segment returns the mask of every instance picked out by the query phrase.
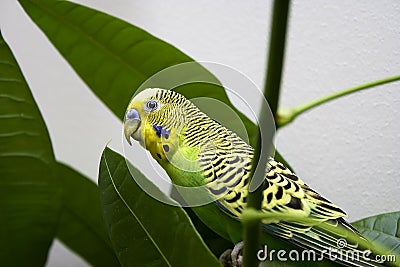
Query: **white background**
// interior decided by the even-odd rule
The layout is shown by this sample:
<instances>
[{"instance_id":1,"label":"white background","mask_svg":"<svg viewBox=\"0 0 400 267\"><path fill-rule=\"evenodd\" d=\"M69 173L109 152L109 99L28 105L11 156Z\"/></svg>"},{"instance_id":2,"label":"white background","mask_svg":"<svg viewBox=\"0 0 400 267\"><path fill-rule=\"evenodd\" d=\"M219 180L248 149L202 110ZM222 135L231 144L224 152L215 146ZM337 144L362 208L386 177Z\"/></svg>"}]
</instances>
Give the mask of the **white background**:
<instances>
[{"instance_id":1,"label":"white background","mask_svg":"<svg viewBox=\"0 0 400 267\"><path fill-rule=\"evenodd\" d=\"M277 137L277 147L304 181L348 212L351 221L379 213L400 210L399 182L400 142L400 83L396 82L340 99L311 111L280 131ZM290 107L302 104L335 91L400 73L400 2L395 0L369 1L293 1L291 11L280 107ZM111 146L121 151L121 123L87 88L14 0L0 0L0 24L3 35L13 51L31 88L49 129L57 159L71 165L96 181L99 158L103 147L112 139ZM78 2L112 14L142 28L177 47L196 60L223 63L241 71L262 88L264 79L271 1L199 1L125 0L101 1L79 0ZM88 265L55 242L47 266L84 266ZM135 146L141 156L134 163L141 167L147 159L145 153Z\"/></svg>"}]
</instances>

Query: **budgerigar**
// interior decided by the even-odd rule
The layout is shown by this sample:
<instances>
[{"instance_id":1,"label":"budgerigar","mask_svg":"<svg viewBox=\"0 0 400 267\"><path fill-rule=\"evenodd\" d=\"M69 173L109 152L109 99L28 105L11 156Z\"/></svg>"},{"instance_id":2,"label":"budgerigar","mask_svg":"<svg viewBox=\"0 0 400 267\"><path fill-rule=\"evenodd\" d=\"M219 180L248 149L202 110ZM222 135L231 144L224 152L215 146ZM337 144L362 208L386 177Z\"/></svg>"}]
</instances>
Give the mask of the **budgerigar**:
<instances>
[{"instance_id":1,"label":"budgerigar","mask_svg":"<svg viewBox=\"0 0 400 267\"><path fill-rule=\"evenodd\" d=\"M131 100L127 109L124 122L124 131L127 142L131 145L131 138L135 139L150 152L153 157L165 170L174 184L188 187L192 186L205 185L209 194L214 196L217 200L203 207L194 208L195 212L206 225L223 237L236 243L241 240L240 223L235 222L246 207L246 199L253 154L253 148L234 133L209 117L181 94L170 90L151 88L142 91ZM280 220L264 223L263 228L268 235L275 236L306 249L312 249L318 252L331 249L336 249L339 236L316 226L319 222L324 221L336 226L358 234L357 230L344 220L345 212L313 190L282 164L270 158L266 170L263 193L262 210L266 212L280 214L294 214L303 215L314 220L315 224L298 223ZM343 264L351 266L381 266L377 262L360 259L337 259ZM189 171L179 166L184 158L198 166L198 171ZM349 242L342 250L347 251L357 249L357 244Z\"/></svg>"}]
</instances>

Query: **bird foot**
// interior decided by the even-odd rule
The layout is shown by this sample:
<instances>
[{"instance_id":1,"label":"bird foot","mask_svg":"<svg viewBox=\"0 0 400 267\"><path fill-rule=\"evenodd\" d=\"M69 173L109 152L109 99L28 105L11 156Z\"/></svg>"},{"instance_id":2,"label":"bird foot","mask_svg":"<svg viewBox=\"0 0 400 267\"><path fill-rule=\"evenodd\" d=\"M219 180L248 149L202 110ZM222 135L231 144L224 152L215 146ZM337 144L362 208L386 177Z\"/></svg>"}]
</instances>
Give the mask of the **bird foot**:
<instances>
[{"instance_id":1,"label":"bird foot","mask_svg":"<svg viewBox=\"0 0 400 267\"><path fill-rule=\"evenodd\" d=\"M222 253L219 259L223 267L238 267L242 266L242 261L243 255L242 257L243 240L235 245L233 249L229 249Z\"/></svg>"}]
</instances>

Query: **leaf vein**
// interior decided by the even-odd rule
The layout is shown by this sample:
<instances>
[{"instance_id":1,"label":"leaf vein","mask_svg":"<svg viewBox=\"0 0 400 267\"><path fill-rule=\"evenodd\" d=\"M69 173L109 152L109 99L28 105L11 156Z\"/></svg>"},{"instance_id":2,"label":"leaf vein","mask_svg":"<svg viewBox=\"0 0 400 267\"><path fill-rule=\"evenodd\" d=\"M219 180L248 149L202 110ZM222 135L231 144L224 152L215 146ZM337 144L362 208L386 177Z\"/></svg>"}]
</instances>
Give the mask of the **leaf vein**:
<instances>
[{"instance_id":1,"label":"leaf vein","mask_svg":"<svg viewBox=\"0 0 400 267\"><path fill-rule=\"evenodd\" d=\"M119 197L126 207L134 217L135 219L146 234L155 247L162 257L167 265L171 267L173 266L170 263L167 258L158 246L150 233L141 221L130 207L121 194L118 190L118 189L114 181L106 159L105 154L104 157L105 163L107 170L107 171L110 177L110 180L115 191ZM116 169L119 167L122 162L121 160ZM114 173L115 175L115 170Z\"/></svg>"}]
</instances>

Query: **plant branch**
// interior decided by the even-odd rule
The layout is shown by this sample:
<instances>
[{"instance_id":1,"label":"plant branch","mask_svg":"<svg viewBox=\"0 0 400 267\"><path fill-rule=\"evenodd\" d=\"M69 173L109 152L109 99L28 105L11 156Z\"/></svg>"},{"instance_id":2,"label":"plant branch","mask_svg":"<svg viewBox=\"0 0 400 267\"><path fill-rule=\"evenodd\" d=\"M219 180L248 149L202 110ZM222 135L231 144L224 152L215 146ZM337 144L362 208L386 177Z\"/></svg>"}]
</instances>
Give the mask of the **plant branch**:
<instances>
[{"instance_id":1,"label":"plant branch","mask_svg":"<svg viewBox=\"0 0 400 267\"><path fill-rule=\"evenodd\" d=\"M279 110L276 117L277 127L282 127L293 121L296 117L305 112L322 104L356 92L363 90L368 89L388 83L393 82L400 80L400 75L396 75L398 76L394 76L378 80L370 82L364 84L349 88L343 90L321 98L313 101L309 103L293 108Z\"/></svg>"},{"instance_id":2,"label":"plant branch","mask_svg":"<svg viewBox=\"0 0 400 267\"><path fill-rule=\"evenodd\" d=\"M273 4L268 60L265 86L264 91L264 95L268 103L274 118L276 114L278 104L283 63L287 24L290 0L275 0ZM250 177L252 179L253 175L259 181L263 181L265 174L265 167L268 159L268 155L272 142L273 134L269 134L261 138L260 127L261 123L265 118L268 107L262 102L259 120L259 126L257 129L257 140L255 148ZM256 256L259 246L260 221L255 221L244 222L244 234L243 267L253 267L258 265L258 261ZM248 208L257 210L261 209L262 196L263 186L258 186L253 192L251 180L250 182L247 206ZM262 156L260 161L260 153Z\"/></svg>"}]
</instances>

